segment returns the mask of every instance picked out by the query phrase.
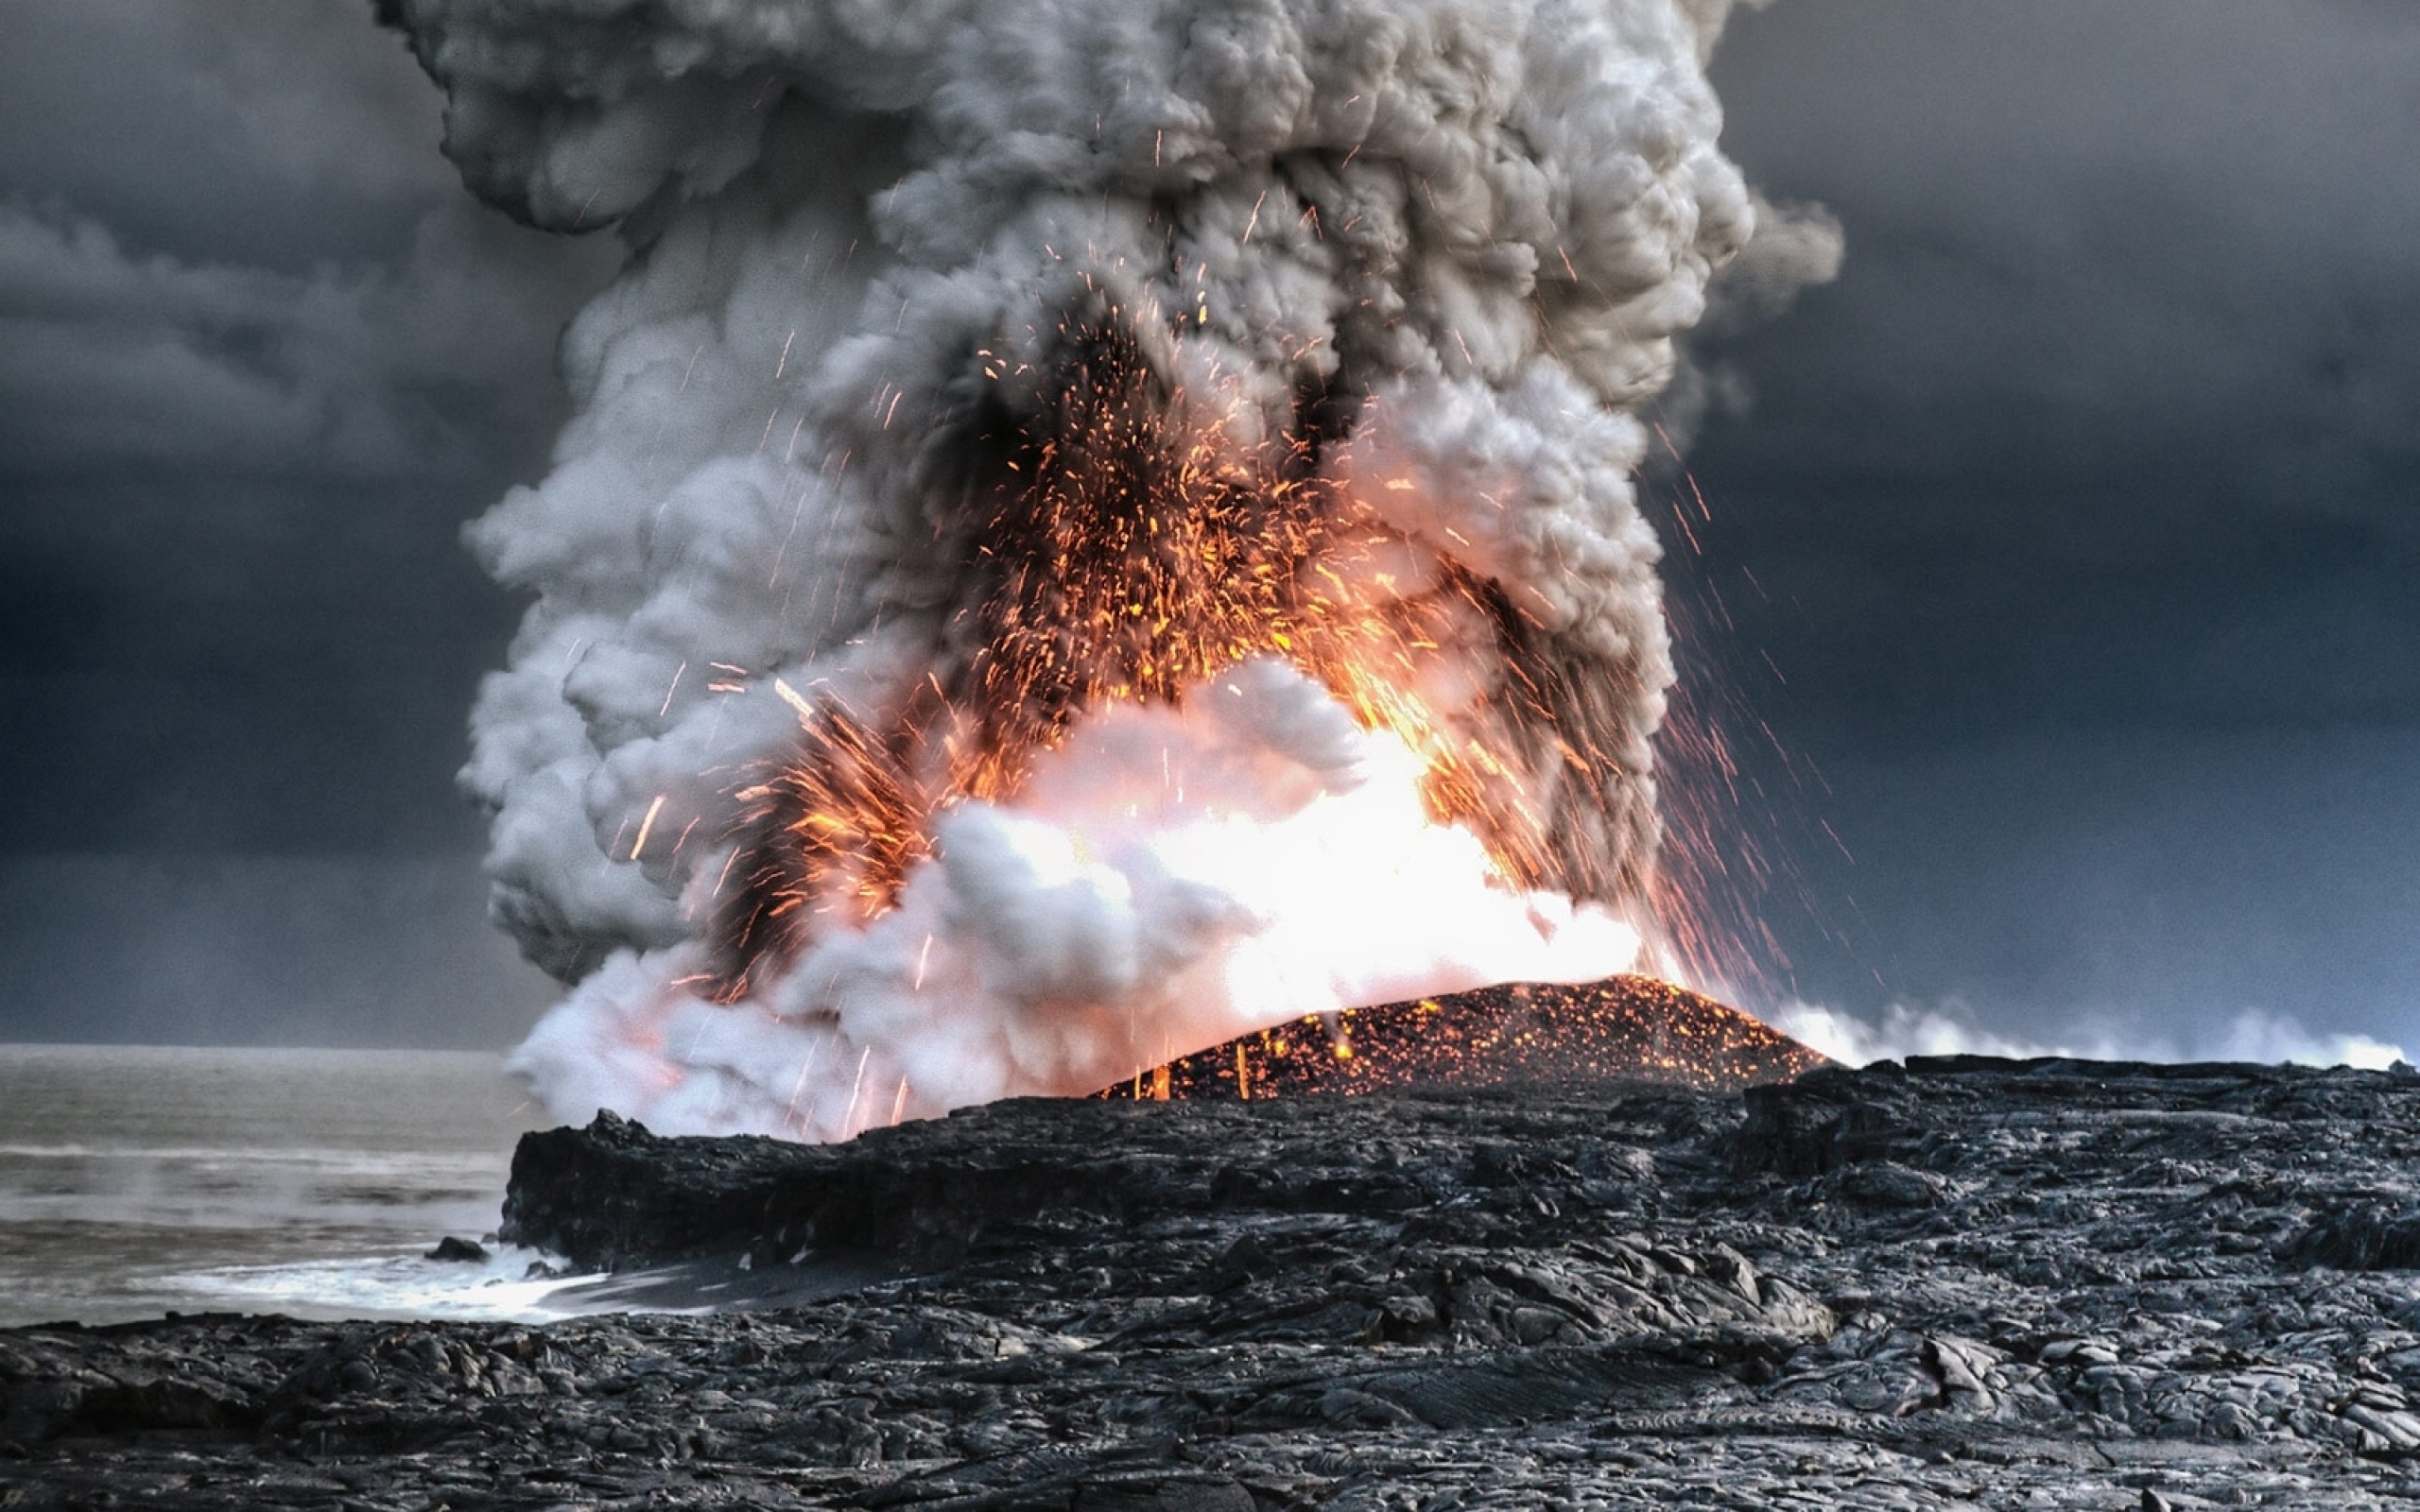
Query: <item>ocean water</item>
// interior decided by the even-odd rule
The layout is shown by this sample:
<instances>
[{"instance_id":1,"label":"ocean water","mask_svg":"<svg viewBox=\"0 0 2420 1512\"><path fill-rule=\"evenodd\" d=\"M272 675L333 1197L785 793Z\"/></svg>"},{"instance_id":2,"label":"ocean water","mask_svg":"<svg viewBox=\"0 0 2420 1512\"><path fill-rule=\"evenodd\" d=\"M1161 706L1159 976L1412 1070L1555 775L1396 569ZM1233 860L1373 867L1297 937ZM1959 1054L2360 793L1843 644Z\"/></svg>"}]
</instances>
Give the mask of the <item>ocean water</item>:
<instances>
[{"instance_id":1,"label":"ocean water","mask_svg":"<svg viewBox=\"0 0 2420 1512\"><path fill-rule=\"evenodd\" d=\"M66 1320L100 1323L210 1310L322 1316L532 1317L581 1310L548 1304L562 1282L524 1279L534 1254L505 1249L485 1264L440 1263L421 1258L444 1234L478 1239L493 1233L517 1135L547 1122L487 1054L0 1044L0 1325Z\"/></svg>"}]
</instances>

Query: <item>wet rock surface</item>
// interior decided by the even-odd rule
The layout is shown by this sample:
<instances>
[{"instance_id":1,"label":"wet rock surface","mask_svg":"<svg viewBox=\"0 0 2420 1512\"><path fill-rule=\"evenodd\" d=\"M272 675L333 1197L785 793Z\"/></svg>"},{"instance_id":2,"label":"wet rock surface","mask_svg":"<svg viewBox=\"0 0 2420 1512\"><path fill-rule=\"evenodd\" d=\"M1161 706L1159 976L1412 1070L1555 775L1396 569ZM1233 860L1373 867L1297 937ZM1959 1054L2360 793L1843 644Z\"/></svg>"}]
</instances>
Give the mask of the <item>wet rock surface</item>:
<instances>
[{"instance_id":1,"label":"wet rock surface","mask_svg":"<svg viewBox=\"0 0 2420 1512\"><path fill-rule=\"evenodd\" d=\"M1220 1103L1016 1102L815 1150L758 1142L660 1141L618 1121L528 1138L515 1164L512 1229L590 1265L686 1264L755 1280L755 1311L579 1318L543 1326L202 1318L0 1332L0 1504L401 1508L755 1507L1185 1509L1544 1507L2371 1507L2420 1501L2420 1077L2374 1073L1958 1059L1817 1074L1737 1096L1605 1085Z\"/></svg>"}]
</instances>

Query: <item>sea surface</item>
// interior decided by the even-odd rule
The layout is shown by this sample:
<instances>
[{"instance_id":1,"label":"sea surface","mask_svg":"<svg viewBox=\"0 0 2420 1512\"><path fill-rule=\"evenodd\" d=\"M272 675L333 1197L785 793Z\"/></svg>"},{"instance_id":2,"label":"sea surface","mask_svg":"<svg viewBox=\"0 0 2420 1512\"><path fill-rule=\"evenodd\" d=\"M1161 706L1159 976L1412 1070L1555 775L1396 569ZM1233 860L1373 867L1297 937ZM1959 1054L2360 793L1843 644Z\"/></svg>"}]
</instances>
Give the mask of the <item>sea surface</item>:
<instances>
[{"instance_id":1,"label":"sea surface","mask_svg":"<svg viewBox=\"0 0 2420 1512\"><path fill-rule=\"evenodd\" d=\"M537 1317L576 1310L547 1304L563 1282L526 1276L536 1254L497 1248L493 1240L516 1136L546 1122L488 1054L0 1044L0 1326L63 1320L101 1323L203 1311L273 1312L301 1316ZM421 1258L441 1236L487 1239L494 1258L483 1263L438 1263Z\"/></svg>"}]
</instances>

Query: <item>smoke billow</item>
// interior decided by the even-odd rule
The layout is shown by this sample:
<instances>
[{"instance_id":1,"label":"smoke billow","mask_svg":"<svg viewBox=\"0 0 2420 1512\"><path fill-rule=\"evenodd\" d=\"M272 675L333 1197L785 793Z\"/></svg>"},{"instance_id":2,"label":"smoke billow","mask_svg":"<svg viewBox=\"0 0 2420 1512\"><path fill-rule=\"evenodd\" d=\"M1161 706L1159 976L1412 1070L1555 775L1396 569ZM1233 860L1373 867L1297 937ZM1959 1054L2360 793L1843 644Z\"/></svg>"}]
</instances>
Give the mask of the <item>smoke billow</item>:
<instances>
[{"instance_id":1,"label":"smoke billow","mask_svg":"<svg viewBox=\"0 0 2420 1512\"><path fill-rule=\"evenodd\" d=\"M448 99L446 149L480 196L540 226L619 229L631 262L566 333L562 364L578 409L543 483L513 493L468 532L496 579L536 594L508 667L481 690L465 786L493 813L493 911L535 960L575 987L515 1063L560 1114L611 1105L672 1129L753 1129L818 1139L1018 1091L1077 1092L1289 1015L1516 977L1582 979L1624 968L1637 950L1657 841L1651 746L1672 677L1650 530L1632 493L1650 402L1755 220L1702 68L1727 7L1719 0L403 0L401 20ZM1798 220L1744 303L1828 270L1829 228Z\"/></svg>"}]
</instances>

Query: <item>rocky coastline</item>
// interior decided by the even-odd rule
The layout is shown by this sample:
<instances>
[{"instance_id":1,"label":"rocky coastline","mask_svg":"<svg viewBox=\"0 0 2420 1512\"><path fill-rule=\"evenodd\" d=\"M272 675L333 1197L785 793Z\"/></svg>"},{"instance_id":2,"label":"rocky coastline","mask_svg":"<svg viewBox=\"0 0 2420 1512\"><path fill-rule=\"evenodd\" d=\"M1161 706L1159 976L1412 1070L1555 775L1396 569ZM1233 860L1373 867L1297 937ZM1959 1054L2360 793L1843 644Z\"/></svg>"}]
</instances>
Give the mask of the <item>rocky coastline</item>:
<instances>
[{"instance_id":1,"label":"rocky coastline","mask_svg":"<svg viewBox=\"0 0 2420 1512\"><path fill-rule=\"evenodd\" d=\"M527 1136L517 1154L505 1233L632 1285L679 1286L717 1312L590 1315L544 1325L304 1321L223 1316L0 1332L0 1505L274 1508L910 1507L926 1511L1490 1507L2376 1507L2420 1500L2420 1076L2381 1072L1951 1058L1820 1072L1742 1092L1602 1082L1229 1101L1018 1101L825 1145L659 1139L620 1119Z\"/></svg>"}]
</instances>

